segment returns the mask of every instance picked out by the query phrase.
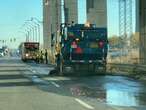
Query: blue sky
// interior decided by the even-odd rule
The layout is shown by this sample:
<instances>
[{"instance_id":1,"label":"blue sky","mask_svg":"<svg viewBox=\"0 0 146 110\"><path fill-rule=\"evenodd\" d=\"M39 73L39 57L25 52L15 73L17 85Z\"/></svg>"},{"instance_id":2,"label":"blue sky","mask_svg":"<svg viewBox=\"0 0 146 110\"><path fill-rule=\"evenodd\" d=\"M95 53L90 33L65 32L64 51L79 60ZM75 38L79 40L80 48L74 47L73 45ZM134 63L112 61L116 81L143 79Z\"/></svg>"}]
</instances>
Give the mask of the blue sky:
<instances>
[{"instance_id":1,"label":"blue sky","mask_svg":"<svg viewBox=\"0 0 146 110\"><path fill-rule=\"evenodd\" d=\"M24 36L24 34L17 32L20 31L20 28L24 22L32 17L35 17L41 20L42 20L42 0L1 0L0 3L0 40L7 40L7 45L8 43L10 47L16 47L19 43L25 39ZM112 35L119 34L118 27L118 0L107 0L108 2L108 29L110 37ZM79 23L85 23L86 21L86 5L85 1L87 0L79 0L78 11L79 9ZM14 43L10 43L10 38L16 38L17 40L17 41L14 46ZM2 43L0 41L0 47ZM112 2L113 1L115 2Z\"/></svg>"},{"instance_id":2,"label":"blue sky","mask_svg":"<svg viewBox=\"0 0 146 110\"><path fill-rule=\"evenodd\" d=\"M85 11L86 7L86 3L85 0L78 0L78 2L79 6L78 4L79 16L78 14L79 23L85 23L86 21L86 9Z\"/></svg>"},{"instance_id":3,"label":"blue sky","mask_svg":"<svg viewBox=\"0 0 146 110\"><path fill-rule=\"evenodd\" d=\"M0 3L0 40L7 40L7 44L8 42L9 46L14 47L14 43L10 43L9 40L11 38L17 38L17 44L15 42L15 45L18 45L18 43L24 39L22 34L21 34L17 32L21 29L20 28L26 19L27 20L31 18L31 17L35 17L41 19L42 19L42 4L41 0L1 0ZM1 41L0 44L2 43Z\"/></svg>"}]
</instances>

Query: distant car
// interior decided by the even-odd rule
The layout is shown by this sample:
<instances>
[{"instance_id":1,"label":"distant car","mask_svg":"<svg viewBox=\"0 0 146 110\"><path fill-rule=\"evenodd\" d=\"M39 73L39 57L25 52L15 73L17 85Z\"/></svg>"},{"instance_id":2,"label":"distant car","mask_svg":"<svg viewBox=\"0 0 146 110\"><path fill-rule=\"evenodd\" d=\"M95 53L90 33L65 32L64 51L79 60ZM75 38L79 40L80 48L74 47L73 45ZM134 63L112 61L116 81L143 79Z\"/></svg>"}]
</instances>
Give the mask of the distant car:
<instances>
[{"instance_id":1,"label":"distant car","mask_svg":"<svg viewBox=\"0 0 146 110\"><path fill-rule=\"evenodd\" d=\"M3 57L4 55L4 53L2 49L0 49L0 57Z\"/></svg>"}]
</instances>

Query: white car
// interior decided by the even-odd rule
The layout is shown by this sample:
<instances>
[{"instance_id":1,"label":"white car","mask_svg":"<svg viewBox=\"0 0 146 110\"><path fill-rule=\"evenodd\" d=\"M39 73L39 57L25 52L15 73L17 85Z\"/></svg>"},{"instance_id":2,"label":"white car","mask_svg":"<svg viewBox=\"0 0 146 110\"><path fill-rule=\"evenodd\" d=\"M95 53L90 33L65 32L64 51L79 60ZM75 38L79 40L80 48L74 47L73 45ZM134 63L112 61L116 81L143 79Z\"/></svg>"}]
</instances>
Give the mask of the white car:
<instances>
[{"instance_id":1,"label":"white car","mask_svg":"<svg viewBox=\"0 0 146 110\"><path fill-rule=\"evenodd\" d=\"M4 53L1 49L0 51L0 57L3 57L4 55Z\"/></svg>"}]
</instances>

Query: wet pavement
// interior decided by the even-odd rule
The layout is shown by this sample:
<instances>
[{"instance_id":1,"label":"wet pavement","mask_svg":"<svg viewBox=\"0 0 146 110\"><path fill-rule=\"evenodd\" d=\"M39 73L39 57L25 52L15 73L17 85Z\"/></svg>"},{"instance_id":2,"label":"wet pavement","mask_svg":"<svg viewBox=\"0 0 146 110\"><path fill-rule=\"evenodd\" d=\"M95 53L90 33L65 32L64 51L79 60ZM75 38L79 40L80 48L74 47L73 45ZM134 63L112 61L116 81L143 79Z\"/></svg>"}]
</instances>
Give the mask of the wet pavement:
<instances>
[{"instance_id":1,"label":"wet pavement","mask_svg":"<svg viewBox=\"0 0 146 110\"><path fill-rule=\"evenodd\" d=\"M143 82L129 77L123 76L103 75L94 75L94 72L91 76L90 73L84 73L86 74L84 77L83 73L84 74L83 72L82 75L77 75L78 73L75 73L76 75L72 75L60 76L47 76L47 81L53 81L61 86L66 92L64 93L53 91L52 92L59 94L70 94L74 97L79 97L84 99L85 100L92 100L95 104L98 102L113 106L126 107L144 107L146 110L146 82ZM48 89L46 85L44 89Z\"/></svg>"},{"instance_id":2,"label":"wet pavement","mask_svg":"<svg viewBox=\"0 0 146 110\"><path fill-rule=\"evenodd\" d=\"M78 96L86 97L91 98L95 100L99 100L110 105L123 106L131 106L135 107L140 106L145 106L146 104L146 84L142 82L134 80L134 79L126 77L120 76L97 76L95 77L91 77L80 79L73 80L79 84L72 85L72 87L70 89L73 95ZM90 78L90 81L86 81L89 80ZM79 81L78 82L76 81L79 80Z\"/></svg>"},{"instance_id":3,"label":"wet pavement","mask_svg":"<svg viewBox=\"0 0 146 110\"><path fill-rule=\"evenodd\" d=\"M33 110L37 105L41 109L50 109L54 108L54 110L58 110L55 104L58 102L60 106L59 109L62 110L69 108L66 110L74 110L72 109L81 110L87 110L91 108L95 110L146 110L146 82L139 81L135 79L123 76L101 75L90 75L90 73L87 75L76 75L70 75L62 76L52 75L47 74L54 68L50 65L39 64L35 64L34 62L23 63L18 59L5 59L0 61L0 70L0 74L1 78L0 79L0 90L2 94L0 96L2 98L3 94L8 98L12 98L12 100L19 102L21 106L14 106L14 108L25 107L28 107L28 109ZM26 87L29 91L24 98L25 89ZM13 88L15 88L15 95L11 94ZM31 100L27 104L25 100L30 99L31 96ZM10 100L6 100L6 104L9 103ZM22 97L24 100L21 100L20 101L20 97ZM2 106L5 108L9 108L11 107ZM23 68L23 71L19 71ZM31 91L35 91L33 94ZM5 99L3 98L0 101ZM22 95L19 93L23 93ZM26 104L25 106L22 104ZM31 107L33 103L33 107ZM32 93L31 95L28 94ZM9 95L6 94L9 93ZM74 73L77 74L79 73ZM38 105L39 102L39 106Z\"/></svg>"}]
</instances>

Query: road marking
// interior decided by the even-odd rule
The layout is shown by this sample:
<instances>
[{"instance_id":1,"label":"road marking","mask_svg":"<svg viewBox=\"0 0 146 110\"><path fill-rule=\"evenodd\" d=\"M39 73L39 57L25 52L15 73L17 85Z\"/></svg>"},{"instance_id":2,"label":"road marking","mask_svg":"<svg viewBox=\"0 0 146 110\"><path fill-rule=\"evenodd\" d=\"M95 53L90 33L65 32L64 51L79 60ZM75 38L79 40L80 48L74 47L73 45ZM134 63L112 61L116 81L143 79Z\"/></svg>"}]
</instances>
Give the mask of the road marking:
<instances>
[{"instance_id":1,"label":"road marking","mask_svg":"<svg viewBox=\"0 0 146 110\"><path fill-rule=\"evenodd\" d=\"M59 79L53 78L48 78L48 79L53 81L57 81Z\"/></svg>"},{"instance_id":2,"label":"road marking","mask_svg":"<svg viewBox=\"0 0 146 110\"><path fill-rule=\"evenodd\" d=\"M92 110L95 108L93 107L81 100L77 98L74 99L83 106L89 109L93 109Z\"/></svg>"},{"instance_id":3,"label":"road marking","mask_svg":"<svg viewBox=\"0 0 146 110\"><path fill-rule=\"evenodd\" d=\"M36 73L36 71L34 70L31 71L34 73Z\"/></svg>"},{"instance_id":4,"label":"road marking","mask_svg":"<svg viewBox=\"0 0 146 110\"><path fill-rule=\"evenodd\" d=\"M43 78L44 80L48 80L57 81L61 81L62 80L63 81L68 80L72 80L70 78L62 77L53 78L49 77L50 78Z\"/></svg>"},{"instance_id":5,"label":"road marking","mask_svg":"<svg viewBox=\"0 0 146 110\"><path fill-rule=\"evenodd\" d=\"M32 76L32 78L38 78L38 76Z\"/></svg>"},{"instance_id":6,"label":"road marking","mask_svg":"<svg viewBox=\"0 0 146 110\"><path fill-rule=\"evenodd\" d=\"M57 84L58 83L52 82L50 83L54 85L54 86L59 88L61 86Z\"/></svg>"},{"instance_id":7,"label":"road marking","mask_svg":"<svg viewBox=\"0 0 146 110\"><path fill-rule=\"evenodd\" d=\"M31 72L36 73L36 71L32 69L29 69Z\"/></svg>"}]
</instances>

